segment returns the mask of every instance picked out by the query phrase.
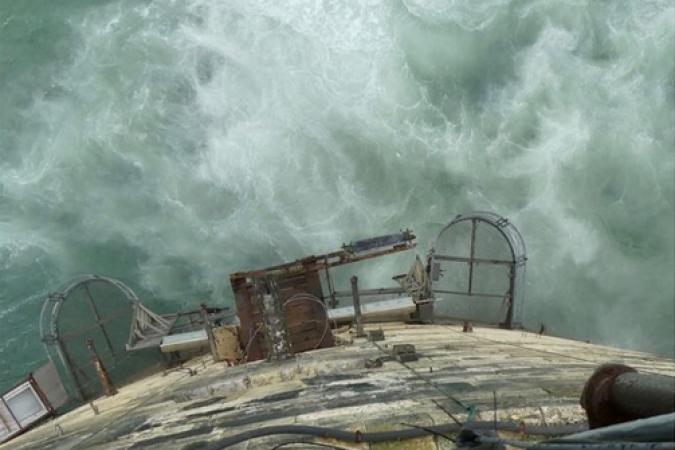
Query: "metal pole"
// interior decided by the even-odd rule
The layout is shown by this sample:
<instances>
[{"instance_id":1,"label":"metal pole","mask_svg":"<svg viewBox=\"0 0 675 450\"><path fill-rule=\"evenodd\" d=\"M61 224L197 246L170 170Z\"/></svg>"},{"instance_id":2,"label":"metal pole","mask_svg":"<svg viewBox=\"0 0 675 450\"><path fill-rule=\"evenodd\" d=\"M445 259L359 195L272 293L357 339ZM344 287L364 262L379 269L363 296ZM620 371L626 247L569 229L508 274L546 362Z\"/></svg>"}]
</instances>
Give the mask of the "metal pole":
<instances>
[{"instance_id":1,"label":"metal pole","mask_svg":"<svg viewBox=\"0 0 675 450\"><path fill-rule=\"evenodd\" d=\"M360 300L358 288L358 279L356 276L352 276L351 279L352 294L354 307L357 337L364 337L365 333L363 327L363 318L362 316Z\"/></svg>"},{"instance_id":2,"label":"metal pole","mask_svg":"<svg viewBox=\"0 0 675 450\"><path fill-rule=\"evenodd\" d=\"M507 329L512 329L513 325L514 300L515 278L515 269L516 271L515 263L512 263L509 267L509 279L508 304L506 316L505 320L502 326Z\"/></svg>"},{"instance_id":3,"label":"metal pole","mask_svg":"<svg viewBox=\"0 0 675 450\"><path fill-rule=\"evenodd\" d=\"M468 295L470 296L472 295L473 281L473 275L474 263L473 261L475 257L475 243L476 229L477 227L475 219L472 219L471 222L472 229L471 227L470 248L470 254L468 284Z\"/></svg>"},{"instance_id":4,"label":"metal pole","mask_svg":"<svg viewBox=\"0 0 675 450\"><path fill-rule=\"evenodd\" d=\"M205 304L200 304L200 310L201 316L204 324L204 328L207 334L210 350L215 362L216 361L219 361L212 329L210 321L208 316L207 305Z\"/></svg>"},{"instance_id":5,"label":"metal pole","mask_svg":"<svg viewBox=\"0 0 675 450\"><path fill-rule=\"evenodd\" d=\"M336 308L338 304L335 291L333 289L332 283L328 266L327 258L325 258L325 267L324 267L326 279L327 281L330 300L328 305L332 308Z\"/></svg>"},{"instance_id":6,"label":"metal pole","mask_svg":"<svg viewBox=\"0 0 675 450\"><path fill-rule=\"evenodd\" d=\"M76 391L80 399L80 400L84 401L85 397L86 397L82 385L81 385L76 373L70 356L62 342L60 338L57 338L56 342L57 344L57 349L62 362L68 371L74 383L75 383Z\"/></svg>"},{"instance_id":7,"label":"metal pole","mask_svg":"<svg viewBox=\"0 0 675 450\"><path fill-rule=\"evenodd\" d=\"M84 284L84 288L86 293L94 315L96 320L100 327L112 355L115 356L115 352L113 346L101 319L100 315L96 306L94 300L93 296L89 288L88 284Z\"/></svg>"}]
</instances>

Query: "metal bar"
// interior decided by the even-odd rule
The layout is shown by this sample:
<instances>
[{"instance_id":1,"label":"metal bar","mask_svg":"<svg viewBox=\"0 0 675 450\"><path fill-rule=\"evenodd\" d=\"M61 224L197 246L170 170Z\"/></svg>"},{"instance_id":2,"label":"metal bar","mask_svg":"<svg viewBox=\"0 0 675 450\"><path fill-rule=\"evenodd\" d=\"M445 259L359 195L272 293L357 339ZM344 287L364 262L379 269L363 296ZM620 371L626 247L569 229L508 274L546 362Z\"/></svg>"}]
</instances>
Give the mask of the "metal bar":
<instances>
[{"instance_id":1,"label":"metal bar","mask_svg":"<svg viewBox=\"0 0 675 450\"><path fill-rule=\"evenodd\" d=\"M289 263L264 269L245 272L239 272L230 275L231 280L239 278L255 278L276 277L313 270L322 270L325 268L329 268L357 262L377 257L409 250L415 248L416 244L413 242L408 242L389 249L369 253L360 255L353 255L343 250L324 255L310 257L303 260L299 260Z\"/></svg>"},{"instance_id":2,"label":"metal bar","mask_svg":"<svg viewBox=\"0 0 675 450\"><path fill-rule=\"evenodd\" d=\"M97 328L99 324L95 324L95 325L83 328L75 332L63 334L62 333L61 338L66 340L86 334L91 331ZM128 309L118 310L108 317L108 320L112 320L128 313Z\"/></svg>"},{"instance_id":3,"label":"metal bar","mask_svg":"<svg viewBox=\"0 0 675 450\"><path fill-rule=\"evenodd\" d=\"M164 329L161 328L154 325L149 321L146 321L143 325L142 329L150 328L160 335L164 335L167 334L168 330Z\"/></svg>"},{"instance_id":4,"label":"metal bar","mask_svg":"<svg viewBox=\"0 0 675 450\"><path fill-rule=\"evenodd\" d=\"M337 307L338 303L335 292L333 289L329 268L327 266L327 259L325 259L325 262L326 266L324 269L328 287L329 295L330 298L329 305L332 309L333 308Z\"/></svg>"},{"instance_id":5,"label":"metal bar","mask_svg":"<svg viewBox=\"0 0 675 450\"><path fill-rule=\"evenodd\" d=\"M475 258L459 257L443 255L434 255L434 260L471 263L472 262L478 264L484 264L507 265L513 265L515 261L503 260L488 259L480 258Z\"/></svg>"},{"instance_id":6,"label":"metal bar","mask_svg":"<svg viewBox=\"0 0 675 450\"><path fill-rule=\"evenodd\" d=\"M392 234L374 237L353 242L343 245L344 250L350 253L360 253L384 247L390 247L405 244L415 239L415 237L410 231L406 230L407 231Z\"/></svg>"},{"instance_id":7,"label":"metal bar","mask_svg":"<svg viewBox=\"0 0 675 450\"><path fill-rule=\"evenodd\" d=\"M357 337L362 337L366 335L363 328L363 318L361 310L361 306L358 288L358 276L352 276L351 279L352 293L355 315Z\"/></svg>"},{"instance_id":8,"label":"metal bar","mask_svg":"<svg viewBox=\"0 0 675 450\"><path fill-rule=\"evenodd\" d=\"M515 276L515 266L511 265L509 268L509 287L508 296L509 304L507 310L506 318L502 325L507 329L511 329L513 326L514 300Z\"/></svg>"},{"instance_id":9,"label":"metal bar","mask_svg":"<svg viewBox=\"0 0 675 450\"><path fill-rule=\"evenodd\" d=\"M374 289L369 289L359 290L359 296L367 296L384 295L395 294L406 293L406 290L402 288L378 288ZM348 297L353 296L352 291L335 291L335 296L339 298Z\"/></svg>"},{"instance_id":10,"label":"metal bar","mask_svg":"<svg viewBox=\"0 0 675 450\"><path fill-rule=\"evenodd\" d=\"M476 223L476 219L472 219L471 222L472 226L471 230L470 245L470 260L468 263L469 267L468 284L468 292L470 296L472 292L473 278L473 274L475 255L475 240L477 224Z\"/></svg>"},{"instance_id":11,"label":"metal bar","mask_svg":"<svg viewBox=\"0 0 675 450\"><path fill-rule=\"evenodd\" d=\"M267 267L263 269L243 272L238 272L231 274L231 278L255 277L264 275L269 272L288 269L294 265L302 265L306 260L321 259L319 258L325 259L337 257L345 253L344 249L317 256L311 256L291 262Z\"/></svg>"},{"instance_id":12,"label":"metal bar","mask_svg":"<svg viewBox=\"0 0 675 450\"><path fill-rule=\"evenodd\" d=\"M204 328L206 332L211 353L214 359L214 361L218 361L218 352L216 351L216 347L212 329L208 314L207 308L205 304L202 303L200 313L201 311L201 317L204 323Z\"/></svg>"},{"instance_id":13,"label":"metal bar","mask_svg":"<svg viewBox=\"0 0 675 450\"><path fill-rule=\"evenodd\" d=\"M194 310L192 311L187 311L176 313L169 313L160 315L156 315L164 320L169 324L176 319L186 316L189 316L189 318L196 314L200 314L199 310ZM230 308L223 308L221 312L215 313L209 313L216 316L222 318L233 316L237 316L235 312L226 312ZM218 308L210 308L213 309L220 309Z\"/></svg>"},{"instance_id":14,"label":"metal bar","mask_svg":"<svg viewBox=\"0 0 675 450\"><path fill-rule=\"evenodd\" d=\"M89 288L88 284L84 283L84 288L96 320L100 327L109 348L112 355L115 356L115 352L111 341L104 326L97 308L95 304L93 296Z\"/></svg>"},{"instance_id":15,"label":"metal bar","mask_svg":"<svg viewBox=\"0 0 675 450\"><path fill-rule=\"evenodd\" d=\"M64 365L70 374L73 381L74 381L80 400L84 401L85 397L84 391L78 379L75 371L73 365L72 361L69 354L66 349L60 337L57 339L57 343L59 354Z\"/></svg>"},{"instance_id":16,"label":"metal bar","mask_svg":"<svg viewBox=\"0 0 675 450\"><path fill-rule=\"evenodd\" d=\"M506 295L479 293L471 293L459 291L443 290L437 289L432 290L436 293L440 293L458 295L474 297L490 298L499 299L504 299Z\"/></svg>"},{"instance_id":17,"label":"metal bar","mask_svg":"<svg viewBox=\"0 0 675 450\"><path fill-rule=\"evenodd\" d=\"M356 262L382 256L396 253L413 249L416 246L413 244L406 244L391 249L375 252L374 252L359 256L352 256L348 254L344 255L344 258L342 258L338 261L329 263L329 267L333 267Z\"/></svg>"}]
</instances>

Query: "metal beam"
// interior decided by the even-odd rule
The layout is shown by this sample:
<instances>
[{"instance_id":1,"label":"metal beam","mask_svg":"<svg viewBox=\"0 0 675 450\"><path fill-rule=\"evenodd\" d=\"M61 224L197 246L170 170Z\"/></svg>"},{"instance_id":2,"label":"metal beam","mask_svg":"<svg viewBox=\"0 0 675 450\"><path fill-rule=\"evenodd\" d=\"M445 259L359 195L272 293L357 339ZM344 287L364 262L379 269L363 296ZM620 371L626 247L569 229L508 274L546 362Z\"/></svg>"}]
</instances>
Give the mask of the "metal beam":
<instances>
[{"instance_id":1,"label":"metal beam","mask_svg":"<svg viewBox=\"0 0 675 450\"><path fill-rule=\"evenodd\" d=\"M473 276L475 256L475 242L477 225L476 223L476 219L472 219L471 222L472 229L471 227L470 248L470 260L468 263L469 267L468 284L468 291L469 295L471 295L473 284Z\"/></svg>"},{"instance_id":2,"label":"metal beam","mask_svg":"<svg viewBox=\"0 0 675 450\"><path fill-rule=\"evenodd\" d=\"M379 295L402 294L408 292L400 287L395 288L385 288L367 289L359 290L358 292L360 296L374 296ZM340 298L350 297L353 296L353 291L335 291L335 297Z\"/></svg>"},{"instance_id":3,"label":"metal beam","mask_svg":"<svg viewBox=\"0 0 675 450\"><path fill-rule=\"evenodd\" d=\"M75 337L81 336L87 334L98 327L98 322L97 324L84 328L77 330L77 331L60 335L63 340L69 340ZM115 311L112 315L108 317L109 321L117 318L127 314L129 310L126 308L123 310L119 310Z\"/></svg>"},{"instance_id":4,"label":"metal beam","mask_svg":"<svg viewBox=\"0 0 675 450\"><path fill-rule=\"evenodd\" d=\"M504 300L503 299L509 295L490 294L484 293L472 293L460 291L434 289L433 292L436 293L440 293L465 296L470 297L491 298Z\"/></svg>"},{"instance_id":5,"label":"metal beam","mask_svg":"<svg viewBox=\"0 0 675 450\"><path fill-rule=\"evenodd\" d=\"M416 245L415 236L410 232L405 240L386 249L359 254L357 253L352 253L345 249L317 256L313 255L293 262L269 267L263 269L244 272L238 272L230 275L231 280L246 278L250 279L285 276L297 273L301 273L311 271L317 271L342 265L349 264L377 257L396 253L413 249Z\"/></svg>"},{"instance_id":6,"label":"metal beam","mask_svg":"<svg viewBox=\"0 0 675 450\"><path fill-rule=\"evenodd\" d=\"M62 338L58 338L56 343L58 352L60 357L63 364L66 368L70 375L75 385L77 393L82 401L84 401L86 397L83 388L78 379L71 359L61 339Z\"/></svg>"},{"instance_id":7,"label":"metal beam","mask_svg":"<svg viewBox=\"0 0 675 450\"><path fill-rule=\"evenodd\" d=\"M503 328L509 329L513 328L514 299L515 279L515 266L511 265L509 268L509 289L508 293L509 303L507 308L507 312L506 316L505 321L500 324Z\"/></svg>"},{"instance_id":8,"label":"metal beam","mask_svg":"<svg viewBox=\"0 0 675 450\"><path fill-rule=\"evenodd\" d=\"M84 283L84 289L85 291L94 315L98 324L99 324L102 334L103 334L109 349L112 355L115 356L115 351L113 347L112 343L103 324L103 322L97 308L92 294L89 288L88 284Z\"/></svg>"},{"instance_id":9,"label":"metal beam","mask_svg":"<svg viewBox=\"0 0 675 450\"><path fill-rule=\"evenodd\" d=\"M490 259L478 258L473 258L461 257L442 255L434 255L433 258L435 260L455 262L459 262L479 264L509 265L513 265L515 261L507 260Z\"/></svg>"}]
</instances>

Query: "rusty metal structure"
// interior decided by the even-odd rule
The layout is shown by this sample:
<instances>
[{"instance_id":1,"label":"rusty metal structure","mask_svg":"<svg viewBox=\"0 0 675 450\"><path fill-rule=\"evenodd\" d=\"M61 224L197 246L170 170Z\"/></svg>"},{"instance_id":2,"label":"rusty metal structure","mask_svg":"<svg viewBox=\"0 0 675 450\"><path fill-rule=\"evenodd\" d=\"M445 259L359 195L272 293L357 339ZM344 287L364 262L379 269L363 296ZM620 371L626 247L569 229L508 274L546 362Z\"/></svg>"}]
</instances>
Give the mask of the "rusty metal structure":
<instances>
[{"instance_id":1,"label":"rusty metal structure","mask_svg":"<svg viewBox=\"0 0 675 450\"><path fill-rule=\"evenodd\" d=\"M518 229L506 218L491 212L472 212L458 215L439 233L428 255L429 295L435 299L437 310L440 306L438 302L444 302L443 309L440 314L453 319L474 321L484 323L496 323L505 328L521 328L524 293L525 265L527 260L525 243Z\"/></svg>"},{"instance_id":2,"label":"rusty metal structure","mask_svg":"<svg viewBox=\"0 0 675 450\"><path fill-rule=\"evenodd\" d=\"M330 268L413 249L416 245L415 236L409 229L399 233L362 240L343 245L341 249L327 254L309 256L292 262L252 271L235 273L229 276L235 299L236 307L240 322L240 339L246 360L277 359L289 354L333 346L333 337L328 326L327 307L337 305L337 298L345 295L335 290L331 281ZM401 288L375 290L378 294L406 292ZM327 295L322 285L322 273L327 281ZM361 291L362 296L370 293Z\"/></svg>"}]
</instances>

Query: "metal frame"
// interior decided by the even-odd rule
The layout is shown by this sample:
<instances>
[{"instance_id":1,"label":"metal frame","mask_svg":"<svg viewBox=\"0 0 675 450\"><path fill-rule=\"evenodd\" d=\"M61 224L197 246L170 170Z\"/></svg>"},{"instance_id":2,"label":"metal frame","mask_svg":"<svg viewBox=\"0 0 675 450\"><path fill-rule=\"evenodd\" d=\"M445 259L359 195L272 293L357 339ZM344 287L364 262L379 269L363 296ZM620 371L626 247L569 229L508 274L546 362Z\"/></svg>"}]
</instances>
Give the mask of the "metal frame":
<instances>
[{"instance_id":1,"label":"metal frame","mask_svg":"<svg viewBox=\"0 0 675 450\"><path fill-rule=\"evenodd\" d=\"M165 317L153 312L139 302L133 304L133 310L129 336L125 349L129 351L141 350L159 346L162 339L170 333L179 315L175 315L170 317Z\"/></svg>"},{"instance_id":2,"label":"metal frame","mask_svg":"<svg viewBox=\"0 0 675 450\"><path fill-rule=\"evenodd\" d=\"M458 215L439 232L431 248L429 255L429 272L433 273L436 261L465 262L469 267L468 282L466 291L456 291L433 289L433 276L429 281L432 293L450 294L474 297L504 299L508 300L508 308L505 320L499 324L505 328L522 328L522 311L524 299L524 291L525 269L527 259L525 242L517 228L506 218L492 212L478 211ZM496 229L508 244L512 258L506 260L475 258L476 231L478 223L484 223ZM505 266L508 268L509 288L506 294L475 292L473 284L474 272L474 266L479 264L488 264ZM469 258L465 257L437 254L436 249L440 241L455 225L466 222L471 222L470 252Z\"/></svg>"}]
</instances>

